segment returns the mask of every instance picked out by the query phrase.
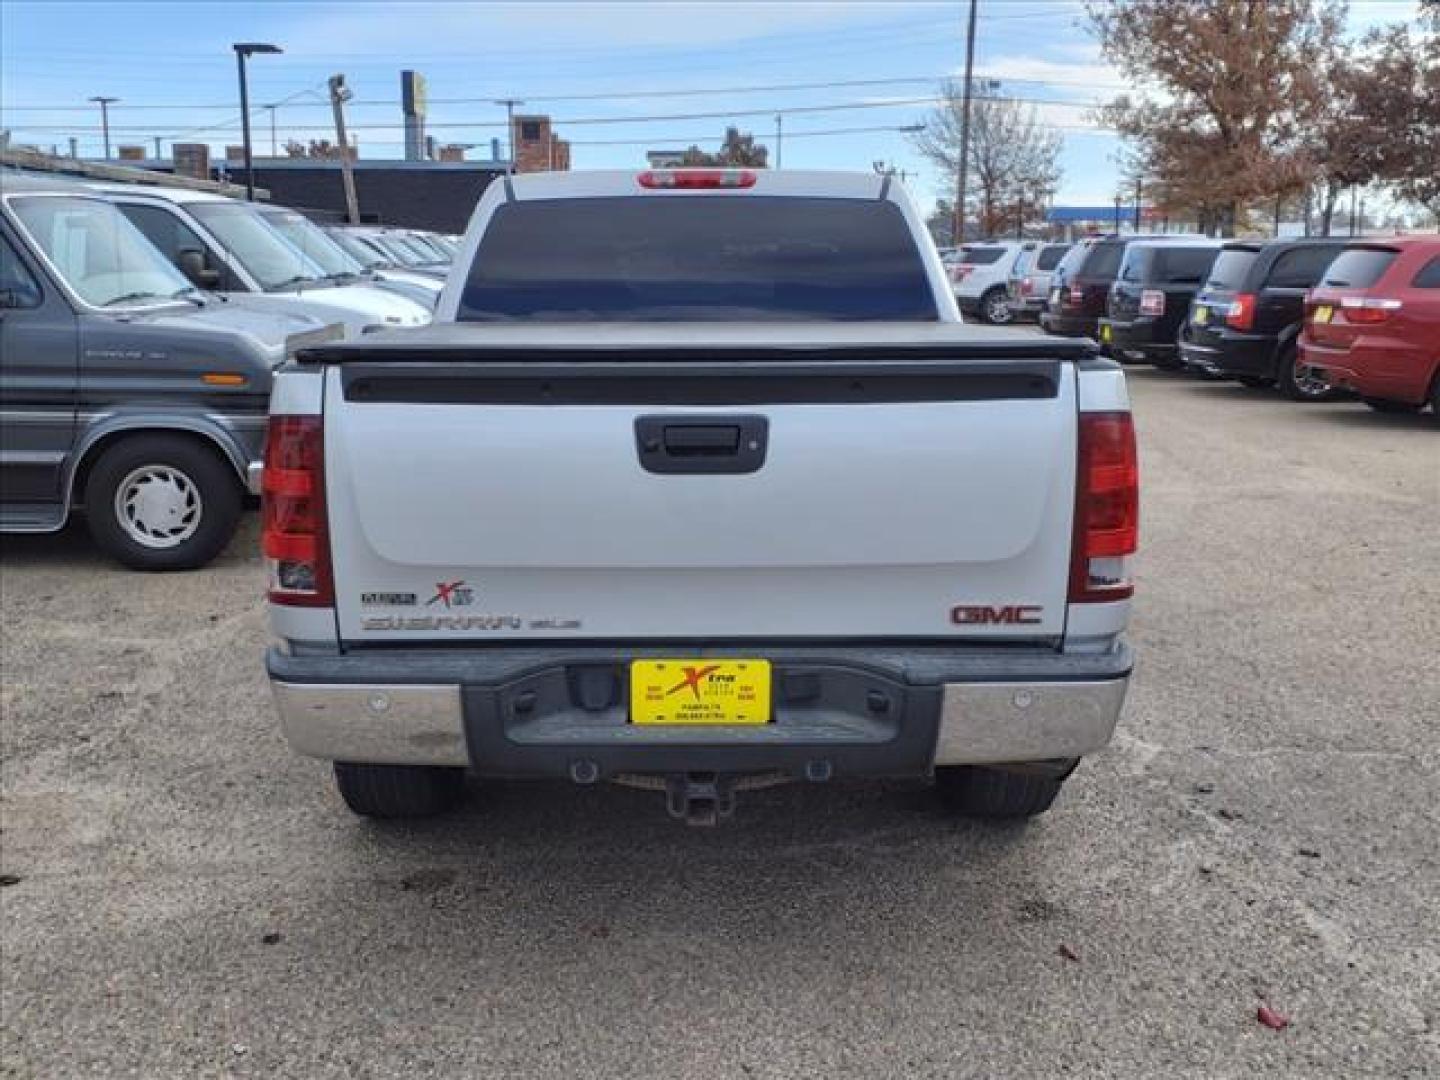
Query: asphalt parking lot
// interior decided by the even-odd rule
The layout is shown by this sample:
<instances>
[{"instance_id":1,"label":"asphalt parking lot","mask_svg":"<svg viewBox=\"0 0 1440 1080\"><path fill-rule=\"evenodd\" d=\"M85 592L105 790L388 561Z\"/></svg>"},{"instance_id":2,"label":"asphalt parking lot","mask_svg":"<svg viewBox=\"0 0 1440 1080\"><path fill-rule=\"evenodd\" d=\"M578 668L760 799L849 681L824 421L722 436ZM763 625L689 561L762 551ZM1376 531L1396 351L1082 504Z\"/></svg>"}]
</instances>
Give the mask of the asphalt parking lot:
<instances>
[{"instance_id":1,"label":"asphalt parking lot","mask_svg":"<svg viewBox=\"0 0 1440 1080\"><path fill-rule=\"evenodd\" d=\"M0 572L4 620L0 909L1 1075L30 1077L387 1076L1415 1076L1440 1073L1440 438L1426 418L1377 416L1355 403L1301 407L1267 393L1132 368L1144 481L1143 553L1133 634L1141 666L1114 746L1081 767L1050 814L1025 827L979 826L942 817L926 791L903 786L780 789L743 796L733 824L706 832L672 824L654 793L551 785L486 787L458 815L419 825L373 825L346 813L322 764L292 756L275 730L260 662L265 641L254 517L219 563L203 573L144 577L105 564L80 528L56 537L6 537ZM1256 1022L1261 1003L1290 1020L1280 1032Z\"/></svg>"}]
</instances>

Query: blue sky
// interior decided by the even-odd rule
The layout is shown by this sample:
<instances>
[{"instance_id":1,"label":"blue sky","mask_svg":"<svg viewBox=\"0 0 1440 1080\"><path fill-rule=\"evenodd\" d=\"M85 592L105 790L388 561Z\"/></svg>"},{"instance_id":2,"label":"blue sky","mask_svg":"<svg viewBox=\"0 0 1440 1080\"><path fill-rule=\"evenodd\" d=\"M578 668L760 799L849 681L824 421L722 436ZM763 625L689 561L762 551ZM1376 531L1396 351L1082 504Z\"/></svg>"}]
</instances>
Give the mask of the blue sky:
<instances>
[{"instance_id":1,"label":"blue sky","mask_svg":"<svg viewBox=\"0 0 1440 1080\"><path fill-rule=\"evenodd\" d=\"M256 152L269 151L271 113L258 107L274 101L279 141L331 135L324 85L328 75L343 71L357 98L348 115L366 157L402 157L399 70L410 67L427 75L431 100L429 130L442 141L487 144L504 133L502 96L526 99L522 111L549 113L572 146L574 168L641 166L645 149L715 143L729 121L773 146L776 111L785 111L783 161L785 167L868 168L883 160L910 172L911 190L928 203L946 183L896 128L922 121L939 79L962 67L964 0L863 2L595 2L463 3L135 2L79 3L6 0L0 7L0 121L18 142L65 148L67 135L78 136L82 155L101 153L98 109L85 99L102 94L122 99L111 111L112 144L207 140L217 148L240 141L233 41L276 42L286 53L252 60L250 82ZM1115 137L1094 128L1089 106L1125 88L1081 26L1079 0L980 0L976 74L1000 79L1005 92L1029 100L1065 137L1060 203L1106 203L1115 192ZM1352 4L1352 29L1414 17L1414 0L1362 0ZM786 86L816 83L850 83L807 90Z\"/></svg>"}]
</instances>

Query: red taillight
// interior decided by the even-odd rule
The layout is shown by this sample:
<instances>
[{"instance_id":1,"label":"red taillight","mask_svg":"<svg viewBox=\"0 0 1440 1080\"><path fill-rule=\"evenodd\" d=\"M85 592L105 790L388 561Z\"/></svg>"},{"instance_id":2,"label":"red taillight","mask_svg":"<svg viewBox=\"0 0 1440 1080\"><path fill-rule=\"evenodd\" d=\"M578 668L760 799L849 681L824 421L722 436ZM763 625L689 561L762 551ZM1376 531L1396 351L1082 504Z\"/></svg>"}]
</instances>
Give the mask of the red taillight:
<instances>
[{"instance_id":1,"label":"red taillight","mask_svg":"<svg viewBox=\"0 0 1440 1080\"><path fill-rule=\"evenodd\" d=\"M734 188L750 188L756 183L756 172L745 169L665 169L642 172L638 176L639 185L648 189L683 189L688 190Z\"/></svg>"},{"instance_id":2,"label":"red taillight","mask_svg":"<svg viewBox=\"0 0 1440 1080\"><path fill-rule=\"evenodd\" d=\"M1082 413L1079 419L1076 498L1069 597L1071 603L1105 602L1125 599L1134 593L1127 560L1138 548L1139 482L1133 417L1128 413Z\"/></svg>"},{"instance_id":3,"label":"red taillight","mask_svg":"<svg viewBox=\"0 0 1440 1080\"><path fill-rule=\"evenodd\" d=\"M1226 311L1225 320L1226 325L1232 328L1242 330L1248 330L1252 329L1254 321L1256 301L1256 294L1237 294Z\"/></svg>"},{"instance_id":4,"label":"red taillight","mask_svg":"<svg viewBox=\"0 0 1440 1080\"><path fill-rule=\"evenodd\" d=\"M1156 317L1163 316L1166 304L1166 294L1161 290L1147 290L1142 291L1140 301L1139 310L1142 315Z\"/></svg>"},{"instance_id":5,"label":"red taillight","mask_svg":"<svg viewBox=\"0 0 1440 1080\"><path fill-rule=\"evenodd\" d=\"M1397 299L1347 297L1340 300L1340 309L1348 323L1366 325L1382 323L1402 307L1402 302Z\"/></svg>"},{"instance_id":6,"label":"red taillight","mask_svg":"<svg viewBox=\"0 0 1440 1080\"><path fill-rule=\"evenodd\" d=\"M1022 297L1027 297L1031 295L1034 288L1033 279L1027 276L1021 279L1019 288L1019 292Z\"/></svg>"},{"instance_id":7,"label":"red taillight","mask_svg":"<svg viewBox=\"0 0 1440 1080\"><path fill-rule=\"evenodd\" d=\"M1061 305L1080 310L1084 305L1084 298L1082 290L1078 288L1062 288Z\"/></svg>"},{"instance_id":8,"label":"red taillight","mask_svg":"<svg viewBox=\"0 0 1440 1080\"><path fill-rule=\"evenodd\" d=\"M269 599L275 603L299 606L325 607L334 604L334 593L328 535L323 468L323 424L320 416L273 416L269 422L265 452L262 491L262 548L269 574Z\"/></svg>"}]
</instances>

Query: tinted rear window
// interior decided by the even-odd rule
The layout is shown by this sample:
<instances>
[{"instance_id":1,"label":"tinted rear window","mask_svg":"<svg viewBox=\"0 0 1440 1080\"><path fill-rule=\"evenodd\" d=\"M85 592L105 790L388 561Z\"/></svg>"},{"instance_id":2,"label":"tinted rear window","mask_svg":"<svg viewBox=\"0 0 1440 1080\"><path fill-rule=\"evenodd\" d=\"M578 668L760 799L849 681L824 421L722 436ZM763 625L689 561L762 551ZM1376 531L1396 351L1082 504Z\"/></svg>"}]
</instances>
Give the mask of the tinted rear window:
<instances>
[{"instance_id":1,"label":"tinted rear window","mask_svg":"<svg viewBox=\"0 0 1440 1080\"><path fill-rule=\"evenodd\" d=\"M1398 251L1382 249L1350 249L1339 254L1324 273L1323 285L1335 287L1368 288L1376 283L1397 257Z\"/></svg>"},{"instance_id":2,"label":"tinted rear window","mask_svg":"<svg viewBox=\"0 0 1440 1080\"><path fill-rule=\"evenodd\" d=\"M1049 245L1042 250L1035 265L1036 271L1053 271L1070 249L1067 245Z\"/></svg>"},{"instance_id":3,"label":"tinted rear window","mask_svg":"<svg viewBox=\"0 0 1440 1080\"><path fill-rule=\"evenodd\" d=\"M705 321L870 320L933 321L938 317L933 294L910 229L896 205L875 200L734 196L636 197L508 202L497 209L484 233L460 301L460 321Z\"/></svg>"},{"instance_id":4,"label":"tinted rear window","mask_svg":"<svg viewBox=\"0 0 1440 1080\"><path fill-rule=\"evenodd\" d=\"M963 249L961 262L972 265L988 265L997 262L1005 254L1007 249L1000 247L975 247Z\"/></svg>"},{"instance_id":5,"label":"tinted rear window","mask_svg":"<svg viewBox=\"0 0 1440 1080\"><path fill-rule=\"evenodd\" d=\"M1241 289L1250 270L1258 256L1258 252L1244 249L1227 249L1221 251L1214 261L1205 283L1206 287L1213 290L1234 291Z\"/></svg>"},{"instance_id":6,"label":"tinted rear window","mask_svg":"<svg viewBox=\"0 0 1440 1080\"><path fill-rule=\"evenodd\" d=\"M1178 247L1159 250L1151 267L1150 280L1158 284L1191 285L1199 286L1206 277L1217 255L1217 248L1189 247Z\"/></svg>"},{"instance_id":7,"label":"tinted rear window","mask_svg":"<svg viewBox=\"0 0 1440 1080\"><path fill-rule=\"evenodd\" d=\"M1412 283L1413 287L1420 288L1440 289L1440 255L1429 261L1417 274Z\"/></svg>"},{"instance_id":8,"label":"tinted rear window","mask_svg":"<svg viewBox=\"0 0 1440 1080\"><path fill-rule=\"evenodd\" d=\"M1081 276L1089 278L1113 279L1118 273L1125 245L1117 243L1099 243L1090 248L1090 253L1077 273Z\"/></svg>"},{"instance_id":9,"label":"tinted rear window","mask_svg":"<svg viewBox=\"0 0 1440 1080\"><path fill-rule=\"evenodd\" d=\"M1311 288L1319 281L1327 268L1339 252L1343 249L1341 245L1322 245L1301 246L1281 253L1276 259L1269 272L1266 284L1278 288Z\"/></svg>"}]
</instances>

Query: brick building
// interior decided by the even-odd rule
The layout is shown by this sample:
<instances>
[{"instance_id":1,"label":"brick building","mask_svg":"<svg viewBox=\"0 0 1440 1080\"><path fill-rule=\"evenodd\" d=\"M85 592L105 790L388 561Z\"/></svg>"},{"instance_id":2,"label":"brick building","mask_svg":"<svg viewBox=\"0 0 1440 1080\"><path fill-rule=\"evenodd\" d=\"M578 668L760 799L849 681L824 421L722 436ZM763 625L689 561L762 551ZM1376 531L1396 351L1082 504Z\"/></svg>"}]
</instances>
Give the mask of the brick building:
<instances>
[{"instance_id":1,"label":"brick building","mask_svg":"<svg viewBox=\"0 0 1440 1080\"><path fill-rule=\"evenodd\" d=\"M558 138L553 131L550 118L544 115L516 115L513 120L514 126L512 133L516 173L526 173L552 171L569 171L571 167L569 142Z\"/></svg>"}]
</instances>

